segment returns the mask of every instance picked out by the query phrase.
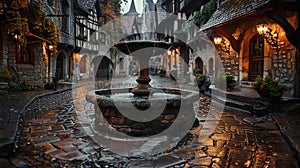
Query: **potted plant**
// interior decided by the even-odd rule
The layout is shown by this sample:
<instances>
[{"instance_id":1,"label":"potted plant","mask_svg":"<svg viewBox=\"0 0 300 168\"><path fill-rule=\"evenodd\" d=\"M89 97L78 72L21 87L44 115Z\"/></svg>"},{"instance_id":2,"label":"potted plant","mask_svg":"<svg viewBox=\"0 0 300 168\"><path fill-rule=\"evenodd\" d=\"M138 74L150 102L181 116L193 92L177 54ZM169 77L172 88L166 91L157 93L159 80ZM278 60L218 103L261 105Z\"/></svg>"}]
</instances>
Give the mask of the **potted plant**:
<instances>
[{"instance_id":1,"label":"potted plant","mask_svg":"<svg viewBox=\"0 0 300 168\"><path fill-rule=\"evenodd\" d=\"M233 90L236 85L236 80L235 80L233 75L227 75L225 76L227 89L229 92L229 90Z\"/></svg>"},{"instance_id":2,"label":"potted plant","mask_svg":"<svg viewBox=\"0 0 300 168\"><path fill-rule=\"evenodd\" d=\"M3 65L0 71L0 89L6 89L8 87L8 83L9 81L12 77L6 66L7 65Z\"/></svg>"},{"instance_id":3,"label":"potted plant","mask_svg":"<svg viewBox=\"0 0 300 168\"><path fill-rule=\"evenodd\" d=\"M270 76L265 77L264 79L259 76L256 79L254 84L253 87L258 93L262 99L269 100L280 100L282 97L283 92L285 89L285 87L279 84L278 81L272 80Z\"/></svg>"}]
</instances>

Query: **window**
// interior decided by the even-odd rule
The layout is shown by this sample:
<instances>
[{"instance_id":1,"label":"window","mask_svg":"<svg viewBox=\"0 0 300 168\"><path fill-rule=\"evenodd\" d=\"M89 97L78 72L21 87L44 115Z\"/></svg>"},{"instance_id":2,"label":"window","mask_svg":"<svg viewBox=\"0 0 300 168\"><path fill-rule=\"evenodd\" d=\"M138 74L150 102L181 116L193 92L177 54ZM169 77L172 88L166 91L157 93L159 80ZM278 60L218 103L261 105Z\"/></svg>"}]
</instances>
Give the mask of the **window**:
<instances>
[{"instance_id":1,"label":"window","mask_svg":"<svg viewBox=\"0 0 300 168\"><path fill-rule=\"evenodd\" d=\"M54 7L55 3L55 0L47 0L47 4L52 7Z\"/></svg>"},{"instance_id":2,"label":"window","mask_svg":"<svg viewBox=\"0 0 300 168\"><path fill-rule=\"evenodd\" d=\"M264 63L264 40L261 36L257 35L258 36L254 36L250 41L250 47L249 66L249 81L255 81L256 77L259 76L263 77Z\"/></svg>"},{"instance_id":3,"label":"window","mask_svg":"<svg viewBox=\"0 0 300 168\"><path fill-rule=\"evenodd\" d=\"M106 34L104 33L100 33L99 36L100 40L100 44L105 45L106 43Z\"/></svg>"},{"instance_id":4,"label":"window","mask_svg":"<svg viewBox=\"0 0 300 168\"><path fill-rule=\"evenodd\" d=\"M61 27L62 25L62 30L68 32L69 24L68 19L69 19L68 15L69 11L69 5L67 1L65 0L62 2L62 16L63 14L62 19L62 23Z\"/></svg>"},{"instance_id":5,"label":"window","mask_svg":"<svg viewBox=\"0 0 300 168\"><path fill-rule=\"evenodd\" d=\"M85 56L81 58L80 63L80 73L85 73L86 71L86 56Z\"/></svg>"},{"instance_id":6,"label":"window","mask_svg":"<svg viewBox=\"0 0 300 168\"><path fill-rule=\"evenodd\" d=\"M16 53L17 57L16 59L17 63L22 64L33 64L33 59L30 55L30 53L29 53L27 48L24 48L20 46L22 45L18 44L16 49Z\"/></svg>"}]
</instances>

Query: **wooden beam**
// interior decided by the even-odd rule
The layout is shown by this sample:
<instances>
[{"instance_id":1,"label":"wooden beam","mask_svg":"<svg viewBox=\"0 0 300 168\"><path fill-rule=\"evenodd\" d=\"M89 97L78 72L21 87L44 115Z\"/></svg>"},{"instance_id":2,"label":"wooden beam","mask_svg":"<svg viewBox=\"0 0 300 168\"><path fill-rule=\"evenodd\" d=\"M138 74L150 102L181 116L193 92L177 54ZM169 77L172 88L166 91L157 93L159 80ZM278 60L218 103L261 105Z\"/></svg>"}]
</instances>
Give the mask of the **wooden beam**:
<instances>
[{"instance_id":1,"label":"wooden beam","mask_svg":"<svg viewBox=\"0 0 300 168\"><path fill-rule=\"evenodd\" d=\"M240 51L240 42L239 44L238 40L236 40L228 30L224 28L220 28L215 30L217 33L218 34L222 35L227 38L230 42L230 44L234 51L236 51L238 54Z\"/></svg>"},{"instance_id":2,"label":"wooden beam","mask_svg":"<svg viewBox=\"0 0 300 168\"><path fill-rule=\"evenodd\" d=\"M51 42L50 41L45 39L41 37L36 35L29 32L27 35L27 36L31 36L36 38L40 40L48 42L49 44L53 43Z\"/></svg>"},{"instance_id":3,"label":"wooden beam","mask_svg":"<svg viewBox=\"0 0 300 168\"><path fill-rule=\"evenodd\" d=\"M287 38L290 43L297 48L300 48L300 32L294 29L290 23L289 23L285 17L278 12L274 11L270 11L266 12L267 16L281 26L284 31L285 31L286 35Z\"/></svg>"}]
</instances>

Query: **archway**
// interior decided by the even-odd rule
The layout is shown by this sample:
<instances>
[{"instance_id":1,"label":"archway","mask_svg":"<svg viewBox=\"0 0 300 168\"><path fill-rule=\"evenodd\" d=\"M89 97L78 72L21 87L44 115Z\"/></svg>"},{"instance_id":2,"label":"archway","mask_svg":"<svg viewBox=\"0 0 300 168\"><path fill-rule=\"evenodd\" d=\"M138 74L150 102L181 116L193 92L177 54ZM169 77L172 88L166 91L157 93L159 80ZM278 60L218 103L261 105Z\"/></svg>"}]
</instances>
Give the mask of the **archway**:
<instances>
[{"instance_id":1,"label":"archway","mask_svg":"<svg viewBox=\"0 0 300 168\"><path fill-rule=\"evenodd\" d=\"M94 66L95 70L94 74L95 72L95 78L98 79L110 79L112 76L112 65L113 65L111 60L108 57L104 56L99 56L95 58L94 59L92 63Z\"/></svg>"},{"instance_id":2,"label":"archway","mask_svg":"<svg viewBox=\"0 0 300 168\"><path fill-rule=\"evenodd\" d=\"M80 65L80 73L86 73L87 71L87 57L85 54L80 60L79 67Z\"/></svg>"},{"instance_id":3,"label":"archway","mask_svg":"<svg viewBox=\"0 0 300 168\"><path fill-rule=\"evenodd\" d=\"M63 79L64 79L64 70L65 58L64 54L60 53L59 53L56 60L56 68L55 75L58 80Z\"/></svg>"},{"instance_id":4,"label":"archway","mask_svg":"<svg viewBox=\"0 0 300 168\"><path fill-rule=\"evenodd\" d=\"M199 57L198 56L195 60L195 68L197 68L201 71L199 72L203 74L204 70L203 72L203 62L201 58Z\"/></svg>"}]
</instances>

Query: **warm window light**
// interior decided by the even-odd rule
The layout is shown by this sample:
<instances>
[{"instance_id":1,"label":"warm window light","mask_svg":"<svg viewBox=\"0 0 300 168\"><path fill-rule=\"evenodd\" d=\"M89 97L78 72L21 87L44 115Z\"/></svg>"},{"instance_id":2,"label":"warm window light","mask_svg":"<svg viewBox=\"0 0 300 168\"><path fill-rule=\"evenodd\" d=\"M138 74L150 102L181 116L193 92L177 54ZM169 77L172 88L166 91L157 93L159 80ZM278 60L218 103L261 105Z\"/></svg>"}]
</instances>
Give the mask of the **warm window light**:
<instances>
[{"instance_id":1,"label":"warm window light","mask_svg":"<svg viewBox=\"0 0 300 168\"><path fill-rule=\"evenodd\" d=\"M214 37L214 43L217 45L221 44L222 40L222 37L218 36L216 37Z\"/></svg>"},{"instance_id":2,"label":"warm window light","mask_svg":"<svg viewBox=\"0 0 300 168\"><path fill-rule=\"evenodd\" d=\"M256 25L256 28L259 34L259 35L263 35L263 36L267 33L269 29L267 24L263 23L260 23Z\"/></svg>"}]
</instances>

